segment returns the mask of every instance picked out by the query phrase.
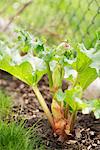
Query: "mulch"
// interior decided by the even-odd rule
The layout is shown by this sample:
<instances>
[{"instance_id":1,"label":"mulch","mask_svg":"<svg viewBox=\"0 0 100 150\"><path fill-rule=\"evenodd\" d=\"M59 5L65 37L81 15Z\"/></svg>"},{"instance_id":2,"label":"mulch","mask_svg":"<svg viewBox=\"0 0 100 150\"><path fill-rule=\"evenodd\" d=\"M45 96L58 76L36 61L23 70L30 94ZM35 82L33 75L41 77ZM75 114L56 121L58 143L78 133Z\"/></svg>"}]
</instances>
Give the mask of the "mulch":
<instances>
[{"instance_id":1,"label":"mulch","mask_svg":"<svg viewBox=\"0 0 100 150\"><path fill-rule=\"evenodd\" d=\"M36 124L38 128L37 133L43 140L47 148L45 149L50 150L99 150L100 148L100 120L96 120L93 115L94 114L84 115L80 113L82 112L78 112L77 119L74 129L73 134L70 136L62 144L58 139L58 138L53 132L43 111L39 104L35 95L31 87L28 86L24 83L20 81L6 73L2 72L0 72L0 87L7 91L7 92L12 98L13 102L13 106L12 111L14 114L14 116L13 116L15 120L19 118L20 117L25 118L27 121L26 125L27 127L31 127L33 124L37 122L37 124ZM51 97L48 85L48 80L46 76L44 76L42 80L39 83L39 88L43 96L44 97L49 108L51 103L52 97Z\"/></svg>"}]
</instances>

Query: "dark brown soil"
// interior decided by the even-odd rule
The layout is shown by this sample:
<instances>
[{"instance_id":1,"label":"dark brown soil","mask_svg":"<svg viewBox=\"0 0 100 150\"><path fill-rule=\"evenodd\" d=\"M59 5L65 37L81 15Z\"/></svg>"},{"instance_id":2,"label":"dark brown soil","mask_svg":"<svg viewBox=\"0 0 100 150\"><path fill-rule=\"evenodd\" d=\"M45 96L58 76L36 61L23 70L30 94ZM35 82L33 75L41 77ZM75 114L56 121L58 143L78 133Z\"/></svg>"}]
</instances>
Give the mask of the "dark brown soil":
<instances>
[{"instance_id":1,"label":"dark brown soil","mask_svg":"<svg viewBox=\"0 0 100 150\"><path fill-rule=\"evenodd\" d=\"M47 147L46 149L49 150L99 150L100 148L100 120L96 120L93 115L94 114L86 115L82 115L79 111L77 118L77 119L74 130L72 136L68 137L64 143L61 143L58 139L58 138L53 132L36 98L31 88L25 84L18 80L8 75L10 74L5 74L4 72L0 72L0 87L4 88L11 96L13 99L14 103L13 110L15 119L16 119L20 116L24 118L26 118L27 121L26 126L31 126L35 123L37 122L38 129L38 133L43 140ZM44 97L49 107L50 107L51 99L52 98L49 91L47 78L46 76L40 81L39 86L40 84L40 90Z\"/></svg>"}]
</instances>

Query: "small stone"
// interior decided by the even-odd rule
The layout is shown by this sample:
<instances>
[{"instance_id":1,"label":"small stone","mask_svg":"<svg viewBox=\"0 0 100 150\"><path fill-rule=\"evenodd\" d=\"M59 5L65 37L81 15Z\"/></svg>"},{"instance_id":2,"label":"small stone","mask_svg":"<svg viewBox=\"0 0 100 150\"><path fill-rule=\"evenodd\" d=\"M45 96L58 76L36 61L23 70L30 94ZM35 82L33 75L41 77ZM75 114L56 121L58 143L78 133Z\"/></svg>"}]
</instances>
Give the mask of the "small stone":
<instances>
[{"instance_id":1,"label":"small stone","mask_svg":"<svg viewBox=\"0 0 100 150\"><path fill-rule=\"evenodd\" d=\"M33 97L35 95L33 93L29 93L28 96Z\"/></svg>"},{"instance_id":2,"label":"small stone","mask_svg":"<svg viewBox=\"0 0 100 150\"><path fill-rule=\"evenodd\" d=\"M33 118L36 118L36 115L34 113Z\"/></svg>"},{"instance_id":3,"label":"small stone","mask_svg":"<svg viewBox=\"0 0 100 150\"><path fill-rule=\"evenodd\" d=\"M57 134L56 133L52 134L55 136L53 137L57 137Z\"/></svg>"},{"instance_id":4,"label":"small stone","mask_svg":"<svg viewBox=\"0 0 100 150\"><path fill-rule=\"evenodd\" d=\"M69 144L74 144L78 142L75 140L70 140L66 143Z\"/></svg>"},{"instance_id":5,"label":"small stone","mask_svg":"<svg viewBox=\"0 0 100 150\"><path fill-rule=\"evenodd\" d=\"M22 89L25 87L24 83L23 85L22 83L19 88Z\"/></svg>"},{"instance_id":6,"label":"small stone","mask_svg":"<svg viewBox=\"0 0 100 150\"><path fill-rule=\"evenodd\" d=\"M90 144L87 148L87 150L90 150L91 149L91 145Z\"/></svg>"},{"instance_id":7,"label":"small stone","mask_svg":"<svg viewBox=\"0 0 100 150\"><path fill-rule=\"evenodd\" d=\"M27 113L31 116L33 116L33 113L31 112Z\"/></svg>"},{"instance_id":8,"label":"small stone","mask_svg":"<svg viewBox=\"0 0 100 150\"><path fill-rule=\"evenodd\" d=\"M92 135L94 135L94 131L90 131L90 135L94 136Z\"/></svg>"},{"instance_id":9,"label":"small stone","mask_svg":"<svg viewBox=\"0 0 100 150\"><path fill-rule=\"evenodd\" d=\"M88 132L89 130L90 132L90 128L89 128L85 130Z\"/></svg>"},{"instance_id":10,"label":"small stone","mask_svg":"<svg viewBox=\"0 0 100 150\"><path fill-rule=\"evenodd\" d=\"M17 87L16 82L10 82L10 86L13 90L14 89Z\"/></svg>"},{"instance_id":11,"label":"small stone","mask_svg":"<svg viewBox=\"0 0 100 150\"><path fill-rule=\"evenodd\" d=\"M4 80L0 80L0 85L7 85L7 82Z\"/></svg>"},{"instance_id":12,"label":"small stone","mask_svg":"<svg viewBox=\"0 0 100 150\"><path fill-rule=\"evenodd\" d=\"M80 138L81 136L81 134L80 129L76 129L75 132L77 138Z\"/></svg>"},{"instance_id":13,"label":"small stone","mask_svg":"<svg viewBox=\"0 0 100 150\"><path fill-rule=\"evenodd\" d=\"M85 142L85 140L82 140L83 145Z\"/></svg>"},{"instance_id":14,"label":"small stone","mask_svg":"<svg viewBox=\"0 0 100 150\"><path fill-rule=\"evenodd\" d=\"M47 146L49 146L49 141L47 141Z\"/></svg>"},{"instance_id":15,"label":"small stone","mask_svg":"<svg viewBox=\"0 0 100 150\"><path fill-rule=\"evenodd\" d=\"M25 104L28 104L28 99L25 99Z\"/></svg>"},{"instance_id":16,"label":"small stone","mask_svg":"<svg viewBox=\"0 0 100 150\"><path fill-rule=\"evenodd\" d=\"M97 140L97 144L99 145L100 144L100 140Z\"/></svg>"},{"instance_id":17,"label":"small stone","mask_svg":"<svg viewBox=\"0 0 100 150\"><path fill-rule=\"evenodd\" d=\"M27 96L26 92L24 95L23 93L23 98L27 97Z\"/></svg>"},{"instance_id":18,"label":"small stone","mask_svg":"<svg viewBox=\"0 0 100 150\"><path fill-rule=\"evenodd\" d=\"M38 108L37 110L36 108L36 112L39 112Z\"/></svg>"},{"instance_id":19,"label":"small stone","mask_svg":"<svg viewBox=\"0 0 100 150\"><path fill-rule=\"evenodd\" d=\"M96 147L98 145L95 143L93 143L92 146Z\"/></svg>"}]
</instances>

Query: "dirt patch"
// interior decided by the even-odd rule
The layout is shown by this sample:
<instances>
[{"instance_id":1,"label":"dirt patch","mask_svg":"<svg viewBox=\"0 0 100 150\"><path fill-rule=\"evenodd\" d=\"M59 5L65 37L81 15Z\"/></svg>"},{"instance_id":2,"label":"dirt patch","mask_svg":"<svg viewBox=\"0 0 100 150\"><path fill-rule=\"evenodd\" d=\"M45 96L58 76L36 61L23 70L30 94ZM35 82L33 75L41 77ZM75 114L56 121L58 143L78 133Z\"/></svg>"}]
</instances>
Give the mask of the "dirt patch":
<instances>
[{"instance_id":1,"label":"dirt patch","mask_svg":"<svg viewBox=\"0 0 100 150\"><path fill-rule=\"evenodd\" d=\"M6 73L2 72L0 74L0 87L4 88L12 97L14 101L13 111L14 113L15 119L20 116L26 118L27 120L26 126L31 126L39 120L41 120L37 123L38 129L38 133L43 140L47 147L47 150L93 150L99 150L100 148L100 120L96 120L93 115L94 114L86 115L82 115L79 111L77 118L77 122L76 122L74 130L72 136L68 137L64 143L59 142L57 136L53 134L53 132L40 106L34 93L30 87L18 80L8 75L10 74L4 74ZM53 97L51 97L48 85L48 81L46 76L44 76L42 80L39 82L40 88L40 90L44 97L48 106L50 107L51 99Z\"/></svg>"}]
</instances>

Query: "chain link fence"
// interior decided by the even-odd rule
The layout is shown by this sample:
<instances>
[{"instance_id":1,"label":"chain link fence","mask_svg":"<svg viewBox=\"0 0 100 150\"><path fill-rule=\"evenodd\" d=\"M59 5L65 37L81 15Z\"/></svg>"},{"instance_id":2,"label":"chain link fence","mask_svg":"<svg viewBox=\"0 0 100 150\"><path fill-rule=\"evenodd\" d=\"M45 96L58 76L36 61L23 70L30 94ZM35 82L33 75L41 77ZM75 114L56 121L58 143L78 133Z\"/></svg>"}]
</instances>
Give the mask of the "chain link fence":
<instances>
[{"instance_id":1,"label":"chain link fence","mask_svg":"<svg viewBox=\"0 0 100 150\"><path fill-rule=\"evenodd\" d=\"M7 29L10 21L12 22L10 23L15 23L20 26L29 30L38 36L43 35L52 43L52 42L57 41L59 42L65 39L70 39L76 42L83 42L87 47L91 47L95 43L96 37L96 33L99 29L100 9L99 0L48 0L50 1L42 0L32 0L26 8L21 11L20 10L22 7L23 9L25 4L29 2L27 1L19 1L9 0L11 1L7 1L4 5L1 1L2 4L0 8L0 16L10 20L6 26ZM14 18L12 21L10 19Z\"/></svg>"},{"instance_id":2,"label":"chain link fence","mask_svg":"<svg viewBox=\"0 0 100 150\"><path fill-rule=\"evenodd\" d=\"M72 37L74 37L76 41L82 42L91 47L95 42L96 38L96 31L99 30L99 24L100 14L100 10L99 1L97 0L89 0L85 1L85 4L84 1L77 0L78 3L75 9L74 6L71 12L70 10L69 13L67 7L66 9L68 13L67 16L68 16L69 24L70 27L71 25L72 33ZM70 8L73 2L73 0L72 1L70 0L69 2L69 6ZM67 34L67 31L66 32Z\"/></svg>"}]
</instances>

